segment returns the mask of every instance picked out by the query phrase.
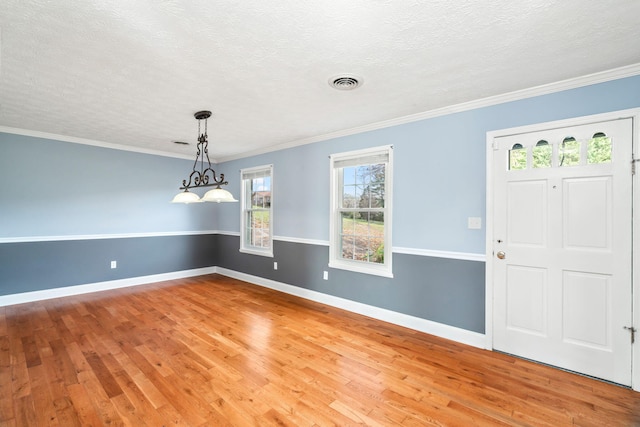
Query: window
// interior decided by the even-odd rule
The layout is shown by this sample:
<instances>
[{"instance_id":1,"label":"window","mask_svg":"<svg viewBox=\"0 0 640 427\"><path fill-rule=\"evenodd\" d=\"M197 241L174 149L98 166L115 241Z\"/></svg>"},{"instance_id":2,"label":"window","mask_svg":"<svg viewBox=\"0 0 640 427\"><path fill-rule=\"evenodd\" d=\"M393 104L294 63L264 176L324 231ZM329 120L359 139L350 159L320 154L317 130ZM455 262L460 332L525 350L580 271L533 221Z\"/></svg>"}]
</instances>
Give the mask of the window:
<instances>
[{"instance_id":1,"label":"window","mask_svg":"<svg viewBox=\"0 0 640 427\"><path fill-rule=\"evenodd\" d=\"M272 229L273 165L259 167L241 170L242 187L241 200L241 240L240 251L260 255L273 257L272 234Z\"/></svg>"},{"instance_id":2,"label":"window","mask_svg":"<svg viewBox=\"0 0 640 427\"><path fill-rule=\"evenodd\" d=\"M527 165L527 151L522 144L517 143L513 145L512 150L509 150L509 170L521 170L526 169Z\"/></svg>"},{"instance_id":3,"label":"window","mask_svg":"<svg viewBox=\"0 0 640 427\"><path fill-rule=\"evenodd\" d=\"M365 273L392 277L391 223L392 177L392 145L377 148L331 155L331 204L330 267L345 269Z\"/></svg>"},{"instance_id":4,"label":"window","mask_svg":"<svg viewBox=\"0 0 640 427\"><path fill-rule=\"evenodd\" d=\"M574 137L570 136L565 138L564 138L560 146L559 153L559 166L572 166L580 164L581 152L581 144Z\"/></svg>"},{"instance_id":5,"label":"window","mask_svg":"<svg viewBox=\"0 0 640 427\"><path fill-rule=\"evenodd\" d=\"M561 141L554 141L540 140L533 146L524 146L520 143L515 143L509 151L508 162L508 169L515 171L520 170L562 167L582 165L593 165L611 163L612 159L613 142L609 136L602 132L597 132L589 139L582 139L578 140L572 136L567 136Z\"/></svg>"},{"instance_id":6,"label":"window","mask_svg":"<svg viewBox=\"0 0 640 427\"><path fill-rule=\"evenodd\" d=\"M611 138L604 133L600 132L596 132L588 142L588 164L611 163L612 145Z\"/></svg>"},{"instance_id":7,"label":"window","mask_svg":"<svg viewBox=\"0 0 640 427\"><path fill-rule=\"evenodd\" d=\"M551 167L552 155L552 146L545 140L539 140L533 150L533 168L547 168Z\"/></svg>"}]
</instances>

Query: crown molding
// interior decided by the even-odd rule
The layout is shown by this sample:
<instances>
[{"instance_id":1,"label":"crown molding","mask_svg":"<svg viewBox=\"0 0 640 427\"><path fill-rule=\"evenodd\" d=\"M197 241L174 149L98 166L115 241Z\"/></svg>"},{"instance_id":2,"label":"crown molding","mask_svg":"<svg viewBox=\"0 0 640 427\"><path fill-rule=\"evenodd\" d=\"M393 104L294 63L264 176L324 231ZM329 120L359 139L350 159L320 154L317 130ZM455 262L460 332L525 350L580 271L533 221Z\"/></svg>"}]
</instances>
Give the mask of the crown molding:
<instances>
[{"instance_id":1,"label":"crown molding","mask_svg":"<svg viewBox=\"0 0 640 427\"><path fill-rule=\"evenodd\" d=\"M183 159L189 160L193 160L193 156L186 155L139 147L112 143L102 141L57 134L32 130L4 126L0 126L0 133L14 134L19 135L54 140L64 142L74 143L131 152Z\"/></svg>"},{"instance_id":2,"label":"crown molding","mask_svg":"<svg viewBox=\"0 0 640 427\"><path fill-rule=\"evenodd\" d=\"M287 142L256 150L249 151L235 155L212 159L212 163L216 164L314 143L409 123L490 106L563 91L624 78L640 75L640 63L605 71L511 92L427 111L321 135ZM54 140L145 154L189 160L193 160L192 156L169 152L101 141L44 132L4 126L0 126L0 133L14 134Z\"/></svg>"},{"instance_id":3,"label":"crown molding","mask_svg":"<svg viewBox=\"0 0 640 427\"><path fill-rule=\"evenodd\" d=\"M639 75L640 71L640 63L560 81L511 92L462 103L383 121L317 136L283 143L266 148L247 152L236 155L218 158L217 163L225 162L314 143L342 137L414 122L442 116L534 97L606 82Z\"/></svg>"}]
</instances>

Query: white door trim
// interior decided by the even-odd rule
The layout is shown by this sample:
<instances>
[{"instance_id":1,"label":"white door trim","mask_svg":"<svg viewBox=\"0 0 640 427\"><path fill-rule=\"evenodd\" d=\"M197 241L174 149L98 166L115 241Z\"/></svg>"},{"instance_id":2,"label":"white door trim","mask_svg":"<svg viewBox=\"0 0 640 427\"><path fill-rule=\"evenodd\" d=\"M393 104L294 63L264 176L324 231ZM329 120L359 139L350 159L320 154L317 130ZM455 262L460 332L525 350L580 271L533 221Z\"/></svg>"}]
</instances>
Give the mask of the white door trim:
<instances>
[{"instance_id":1,"label":"white door trim","mask_svg":"<svg viewBox=\"0 0 640 427\"><path fill-rule=\"evenodd\" d=\"M485 278L485 349L493 350L493 264L495 260L493 253L493 200L494 196L493 167L493 143L495 138L505 136L553 128L576 126L599 121L608 121L623 118L633 118L633 153L636 158L640 157L640 108L635 108L606 113L535 124L487 132L486 139L486 259ZM633 326L640 331L640 257L640 233L634 233L632 262L633 274L632 278L633 310ZM640 391L640 332L636 336L635 343L632 347L632 388L636 391ZM640 224L640 182L638 177L640 173L640 164L638 164L636 174L633 178L633 224Z\"/></svg>"}]
</instances>

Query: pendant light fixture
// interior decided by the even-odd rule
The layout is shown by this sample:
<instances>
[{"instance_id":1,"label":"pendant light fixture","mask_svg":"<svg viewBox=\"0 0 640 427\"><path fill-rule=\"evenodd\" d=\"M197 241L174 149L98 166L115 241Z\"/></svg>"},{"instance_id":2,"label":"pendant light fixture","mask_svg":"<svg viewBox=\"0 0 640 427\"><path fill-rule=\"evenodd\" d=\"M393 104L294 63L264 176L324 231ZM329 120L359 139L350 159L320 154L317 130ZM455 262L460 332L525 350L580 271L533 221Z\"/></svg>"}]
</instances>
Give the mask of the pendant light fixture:
<instances>
[{"instance_id":1,"label":"pendant light fixture","mask_svg":"<svg viewBox=\"0 0 640 427\"><path fill-rule=\"evenodd\" d=\"M191 173L187 179L183 180L180 189L184 190L176 195L171 202L174 203L197 203L205 201L208 202L238 202L229 191L220 188L220 186L229 184L224 179L224 174L217 176L211 165L208 154L207 120L211 115L211 111L199 111L193 115L198 121L198 140L196 158ZM191 193L188 189L209 187L213 187L217 187L207 192L201 199L196 193ZM201 133L201 121L204 120L204 133Z\"/></svg>"}]
</instances>

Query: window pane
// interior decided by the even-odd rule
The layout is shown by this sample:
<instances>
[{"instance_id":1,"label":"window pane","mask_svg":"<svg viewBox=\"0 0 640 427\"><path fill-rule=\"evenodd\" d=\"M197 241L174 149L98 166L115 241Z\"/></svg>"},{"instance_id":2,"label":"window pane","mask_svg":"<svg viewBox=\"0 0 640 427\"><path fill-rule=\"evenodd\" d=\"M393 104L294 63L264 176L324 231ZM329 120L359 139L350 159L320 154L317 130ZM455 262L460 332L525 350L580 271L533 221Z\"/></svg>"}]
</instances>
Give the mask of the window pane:
<instances>
[{"instance_id":1,"label":"window pane","mask_svg":"<svg viewBox=\"0 0 640 427\"><path fill-rule=\"evenodd\" d=\"M378 212L369 212L361 211L359 212L342 212L342 218L341 240L342 244L341 252L343 258L367 262L384 263L384 214L382 211Z\"/></svg>"},{"instance_id":2,"label":"window pane","mask_svg":"<svg viewBox=\"0 0 640 427\"><path fill-rule=\"evenodd\" d=\"M370 251L371 255L370 262L377 263L384 263L384 238L373 238L371 242Z\"/></svg>"},{"instance_id":3,"label":"window pane","mask_svg":"<svg viewBox=\"0 0 640 427\"><path fill-rule=\"evenodd\" d=\"M385 170L385 164L374 164L370 165L357 167L357 182L358 184L355 196L357 200L357 207L364 208L380 208L384 207Z\"/></svg>"},{"instance_id":4,"label":"window pane","mask_svg":"<svg viewBox=\"0 0 640 427\"><path fill-rule=\"evenodd\" d=\"M261 246L265 248L269 248L271 244L270 225L270 211L269 210L261 212L263 215L262 222L263 226L261 232Z\"/></svg>"},{"instance_id":5,"label":"window pane","mask_svg":"<svg viewBox=\"0 0 640 427\"><path fill-rule=\"evenodd\" d=\"M356 169L356 183L363 187L368 185L370 180L370 167L371 166L368 165L364 166L358 166Z\"/></svg>"},{"instance_id":6,"label":"window pane","mask_svg":"<svg viewBox=\"0 0 640 427\"><path fill-rule=\"evenodd\" d=\"M564 139L559 148L559 166L572 166L580 164L580 156L581 144L574 137L568 137Z\"/></svg>"},{"instance_id":7,"label":"window pane","mask_svg":"<svg viewBox=\"0 0 640 427\"><path fill-rule=\"evenodd\" d=\"M355 235L355 225L356 221L354 220L355 214L352 212L341 212L341 235Z\"/></svg>"},{"instance_id":8,"label":"window pane","mask_svg":"<svg viewBox=\"0 0 640 427\"><path fill-rule=\"evenodd\" d=\"M343 169L343 182L345 186L350 185L355 185L356 183L356 168L354 167L347 167Z\"/></svg>"},{"instance_id":9,"label":"window pane","mask_svg":"<svg viewBox=\"0 0 640 427\"><path fill-rule=\"evenodd\" d=\"M379 208L384 207L384 182L385 164L371 165L343 168L343 192L341 208Z\"/></svg>"},{"instance_id":10,"label":"window pane","mask_svg":"<svg viewBox=\"0 0 640 427\"><path fill-rule=\"evenodd\" d=\"M370 194L369 187L367 186L359 185L357 188L357 207L362 208L369 208L370 200Z\"/></svg>"},{"instance_id":11,"label":"window pane","mask_svg":"<svg viewBox=\"0 0 640 427\"><path fill-rule=\"evenodd\" d=\"M533 159L533 168L547 168L551 167L552 152L552 148L550 144L544 140L540 140L533 149L532 153Z\"/></svg>"},{"instance_id":12,"label":"window pane","mask_svg":"<svg viewBox=\"0 0 640 427\"><path fill-rule=\"evenodd\" d=\"M270 247L271 240L270 231L270 212L267 210L261 210L257 211L247 211L248 218L247 223L248 224L246 236L247 236L247 243L252 246L267 248Z\"/></svg>"},{"instance_id":13,"label":"window pane","mask_svg":"<svg viewBox=\"0 0 640 427\"><path fill-rule=\"evenodd\" d=\"M253 224L254 226L253 217L253 212L251 211L247 211L246 214L246 219L245 242L249 245L254 245L254 241Z\"/></svg>"},{"instance_id":14,"label":"window pane","mask_svg":"<svg viewBox=\"0 0 640 427\"><path fill-rule=\"evenodd\" d=\"M358 199L356 196L356 186L350 186L345 188L342 200L341 208L353 208L357 207L357 203Z\"/></svg>"},{"instance_id":15,"label":"window pane","mask_svg":"<svg viewBox=\"0 0 640 427\"><path fill-rule=\"evenodd\" d=\"M357 196L356 173L356 168L352 167L344 168L342 172L343 176L343 186L342 184L343 192L341 206L343 208L353 208L357 206L358 197Z\"/></svg>"},{"instance_id":16,"label":"window pane","mask_svg":"<svg viewBox=\"0 0 640 427\"><path fill-rule=\"evenodd\" d=\"M385 164L377 164L371 166L371 179L370 183L371 199L371 208L384 208L385 192Z\"/></svg>"},{"instance_id":17,"label":"window pane","mask_svg":"<svg viewBox=\"0 0 640 427\"><path fill-rule=\"evenodd\" d=\"M527 152L525 148L520 144L515 144L510 151L509 149L509 170L521 170L526 169L527 165Z\"/></svg>"},{"instance_id":18,"label":"window pane","mask_svg":"<svg viewBox=\"0 0 640 427\"><path fill-rule=\"evenodd\" d=\"M245 222L244 237L244 241L246 245L252 245L252 230L251 223L252 225L251 219L252 213L252 211L245 212Z\"/></svg>"},{"instance_id":19,"label":"window pane","mask_svg":"<svg viewBox=\"0 0 640 427\"><path fill-rule=\"evenodd\" d=\"M252 208L269 208L271 203L270 177L262 177L251 180L251 200Z\"/></svg>"},{"instance_id":20,"label":"window pane","mask_svg":"<svg viewBox=\"0 0 640 427\"><path fill-rule=\"evenodd\" d=\"M355 240L353 236L342 236L341 241L341 254L342 258L347 259L354 259L355 244Z\"/></svg>"},{"instance_id":21,"label":"window pane","mask_svg":"<svg viewBox=\"0 0 640 427\"><path fill-rule=\"evenodd\" d=\"M594 134L593 138L589 140L588 145L588 153L587 155L589 164L607 163L611 163L611 157L612 147L611 138L607 137L604 133L599 132L599 133Z\"/></svg>"}]
</instances>

